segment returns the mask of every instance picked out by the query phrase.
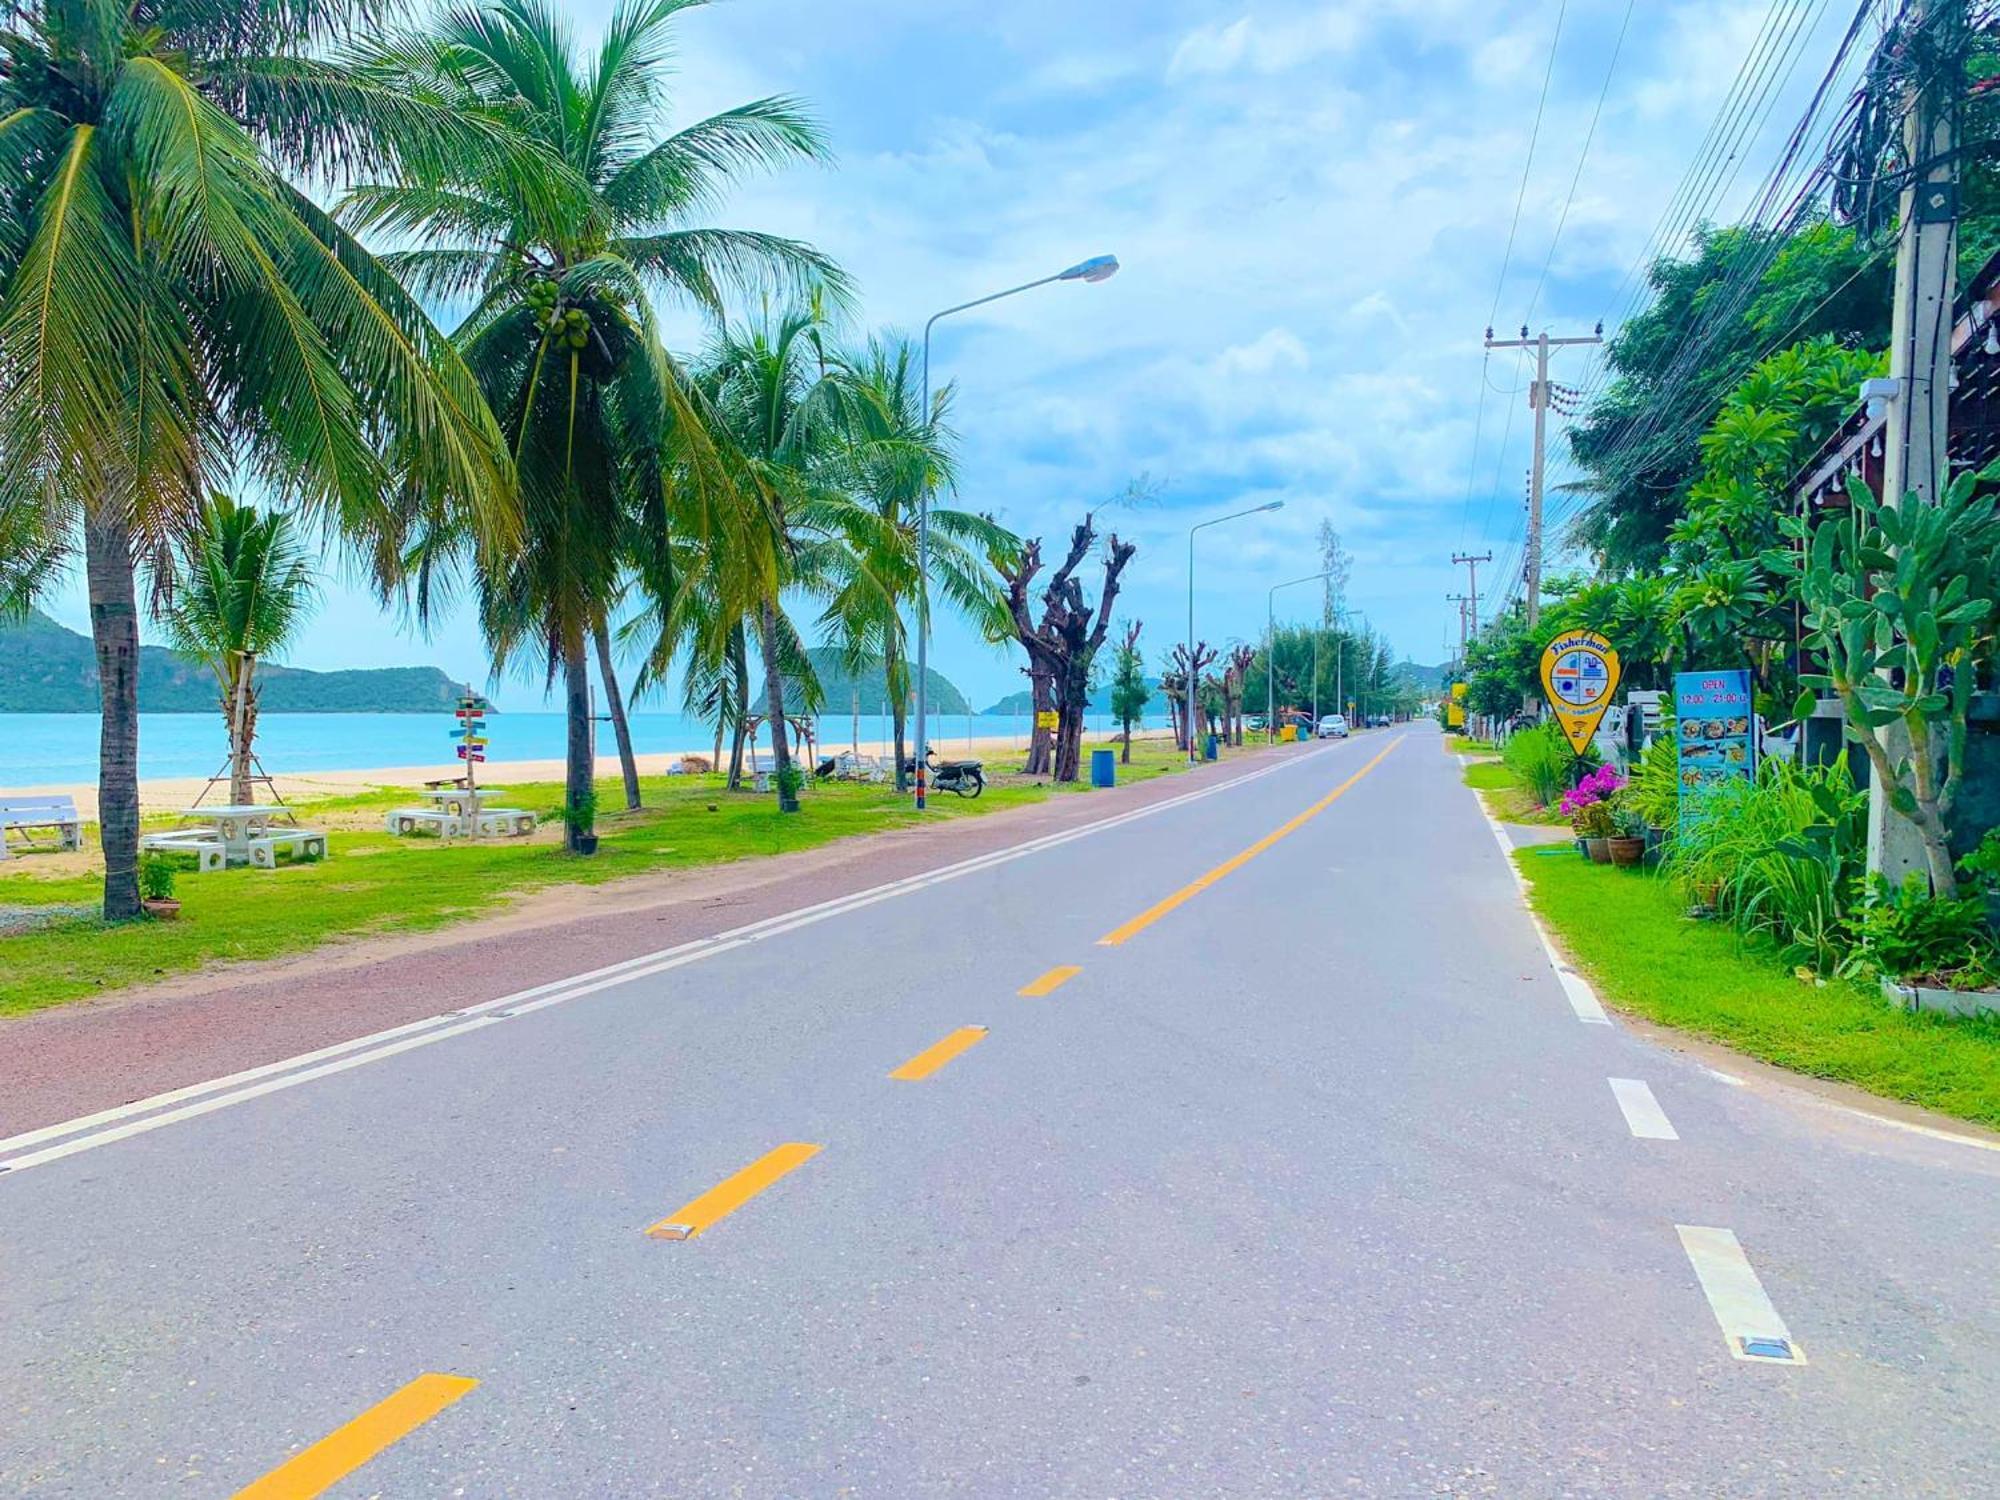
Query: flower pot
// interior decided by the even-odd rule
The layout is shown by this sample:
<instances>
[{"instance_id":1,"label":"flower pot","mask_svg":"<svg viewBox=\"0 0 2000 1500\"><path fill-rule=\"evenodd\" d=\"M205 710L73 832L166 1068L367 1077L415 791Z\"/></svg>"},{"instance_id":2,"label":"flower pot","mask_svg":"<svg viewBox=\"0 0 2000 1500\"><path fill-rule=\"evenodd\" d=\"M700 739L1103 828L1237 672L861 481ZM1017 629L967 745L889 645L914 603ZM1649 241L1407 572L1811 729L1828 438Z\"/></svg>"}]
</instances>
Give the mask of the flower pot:
<instances>
[{"instance_id":1,"label":"flower pot","mask_svg":"<svg viewBox=\"0 0 2000 1500\"><path fill-rule=\"evenodd\" d=\"M1609 863L1611 859L1609 848L1610 841L1609 837L1589 837L1585 839L1586 851L1593 862L1601 864Z\"/></svg>"},{"instance_id":2,"label":"flower pot","mask_svg":"<svg viewBox=\"0 0 2000 1500\"><path fill-rule=\"evenodd\" d=\"M182 906L177 898L144 898L140 904L148 916L161 920L176 920Z\"/></svg>"},{"instance_id":3,"label":"flower pot","mask_svg":"<svg viewBox=\"0 0 2000 1500\"><path fill-rule=\"evenodd\" d=\"M1646 853L1647 844L1644 836L1613 836L1607 840L1610 863L1622 867L1633 867L1641 863Z\"/></svg>"},{"instance_id":4,"label":"flower pot","mask_svg":"<svg viewBox=\"0 0 2000 1500\"><path fill-rule=\"evenodd\" d=\"M576 841L576 851L579 855L590 856L594 855L598 852L599 836L593 833L579 835Z\"/></svg>"}]
</instances>

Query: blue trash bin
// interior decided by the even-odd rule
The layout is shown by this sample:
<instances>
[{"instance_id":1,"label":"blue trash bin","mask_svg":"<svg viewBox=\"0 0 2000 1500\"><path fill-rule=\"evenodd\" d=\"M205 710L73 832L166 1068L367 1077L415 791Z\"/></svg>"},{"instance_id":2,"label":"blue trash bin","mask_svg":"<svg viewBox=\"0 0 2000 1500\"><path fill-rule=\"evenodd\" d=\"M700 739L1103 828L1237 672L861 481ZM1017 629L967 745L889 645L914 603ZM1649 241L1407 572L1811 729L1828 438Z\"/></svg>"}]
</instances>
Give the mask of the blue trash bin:
<instances>
[{"instance_id":1,"label":"blue trash bin","mask_svg":"<svg viewBox=\"0 0 2000 1500\"><path fill-rule=\"evenodd\" d=\"M1109 749L1093 749L1091 753L1091 785L1095 788L1110 788L1115 785L1116 765L1115 751Z\"/></svg>"},{"instance_id":2,"label":"blue trash bin","mask_svg":"<svg viewBox=\"0 0 2000 1500\"><path fill-rule=\"evenodd\" d=\"M1216 761L1218 757L1218 737L1214 734L1209 734L1206 738L1204 752L1204 758L1209 761Z\"/></svg>"}]
</instances>

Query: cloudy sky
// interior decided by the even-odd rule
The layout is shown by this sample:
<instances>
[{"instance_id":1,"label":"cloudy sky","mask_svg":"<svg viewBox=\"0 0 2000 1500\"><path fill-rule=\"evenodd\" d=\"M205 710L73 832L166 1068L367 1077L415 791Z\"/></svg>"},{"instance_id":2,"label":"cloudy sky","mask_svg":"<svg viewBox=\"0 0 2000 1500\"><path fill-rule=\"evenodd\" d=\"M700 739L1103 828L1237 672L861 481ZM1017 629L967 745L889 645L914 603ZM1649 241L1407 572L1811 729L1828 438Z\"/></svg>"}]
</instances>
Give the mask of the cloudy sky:
<instances>
[{"instance_id":1,"label":"cloudy sky","mask_svg":"<svg viewBox=\"0 0 2000 1500\"><path fill-rule=\"evenodd\" d=\"M1053 286L943 325L935 351L939 378L957 382L966 505L994 511L1022 534L1062 538L1085 509L1140 545L1120 607L1156 655L1185 630L1189 523L1276 498L1286 509L1202 533L1196 600L1200 633L1214 641L1260 633L1270 585L1318 570L1315 533L1330 518L1355 559L1348 598L1407 655L1436 662L1455 627L1453 550L1518 552L1529 421L1516 360L1481 353L1560 0L726 0L681 21L678 94L666 126L767 93L801 95L828 128L838 165L746 184L718 218L810 238L852 270L868 325L917 330L930 312L1109 251L1125 266L1108 284ZM1617 308L1620 291L1770 8L1766 0L1639 0L1532 322L1576 333ZM1627 0L1567 0L1549 100L1496 323L1510 331L1527 320ZM358 594L335 588L294 661L312 667L433 662L459 674L484 675L484 655L469 619L417 641ZM1022 685L1015 661L944 625L933 660L982 704ZM1845 18L1821 3L1820 29L1743 169L1739 198L1760 172ZM578 0L571 8L580 37L594 40L610 0ZM1109 506L1141 474L1158 481L1158 497L1141 508ZM503 706L535 707L535 684L502 684ZM1585 381L1592 365L1580 351L1558 365L1558 379ZM78 589L58 600L66 624L87 625ZM1488 385L1477 469L1470 468L1482 378ZM1309 612L1312 589L1279 596L1281 612Z\"/></svg>"}]
</instances>

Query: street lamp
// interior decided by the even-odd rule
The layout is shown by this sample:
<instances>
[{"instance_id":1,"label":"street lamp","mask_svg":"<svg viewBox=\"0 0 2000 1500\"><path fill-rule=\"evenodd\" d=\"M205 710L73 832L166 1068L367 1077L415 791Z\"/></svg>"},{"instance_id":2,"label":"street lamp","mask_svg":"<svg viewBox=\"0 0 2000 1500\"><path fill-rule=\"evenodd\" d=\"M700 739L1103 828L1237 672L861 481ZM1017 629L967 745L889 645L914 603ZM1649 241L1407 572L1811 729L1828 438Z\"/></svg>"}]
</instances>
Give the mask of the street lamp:
<instances>
[{"instance_id":1,"label":"street lamp","mask_svg":"<svg viewBox=\"0 0 2000 1500\"><path fill-rule=\"evenodd\" d=\"M915 809L926 810L927 760L927 670L929 625L928 602L928 519L930 483L927 473L920 492L919 537L919 617L917 667L917 716ZM930 422L930 358L932 329L944 318L1054 282L1102 283L1117 273L1121 266L1114 255L1100 255L1081 261L1058 273L942 310L927 320L924 328L921 421Z\"/></svg>"},{"instance_id":2,"label":"street lamp","mask_svg":"<svg viewBox=\"0 0 2000 1500\"><path fill-rule=\"evenodd\" d=\"M1187 750L1190 763L1198 759L1195 736L1198 694L1198 674L1195 664L1194 590L1195 576L1195 535L1199 530L1250 515L1283 509L1284 500L1276 500L1262 505L1197 523L1189 530L1189 564L1187 652L1188 675L1187 692Z\"/></svg>"},{"instance_id":3,"label":"street lamp","mask_svg":"<svg viewBox=\"0 0 2000 1500\"><path fill-rule=\"evenodd\" d=\"M1275 713L1275 618L1274 607L1275 593L1283 589L1309 582L1325 580L1334 575L1329 571L1288 581L1272 587L1267 594L1267 732L1274 741L1276 736ZM1316 631L1314 643L1315 648L1314 685L1316 694L1318 635ZM1317 736L1316 698L1313 734Z\"/></svg>"},{"instance_id":4,"label":"street lamp","mask_svg":"<svg viewBox=\"0 0 2000 1500\"><path fill-rule=\"evenodd\" d=\"M1338 645L1336 693L1340 701L1339 712L1344 716L1346 712L1346 703L1344 697L1344 670L1345 637L1341 634ZM1337 625L1342 620L1357 615L1366 623L1367 617L1365 611L1351 611L1344 608L1337 608L1335 612Z\"/></svg>"}]
</instances>

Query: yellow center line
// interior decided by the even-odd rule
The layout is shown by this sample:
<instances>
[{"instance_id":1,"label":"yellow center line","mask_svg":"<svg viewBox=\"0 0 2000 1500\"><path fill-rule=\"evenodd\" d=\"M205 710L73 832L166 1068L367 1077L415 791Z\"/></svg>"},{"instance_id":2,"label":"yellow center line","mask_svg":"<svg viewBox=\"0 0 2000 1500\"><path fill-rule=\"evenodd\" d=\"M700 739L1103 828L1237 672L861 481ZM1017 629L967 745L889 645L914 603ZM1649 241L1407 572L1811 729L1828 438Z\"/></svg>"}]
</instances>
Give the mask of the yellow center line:
<instances>
[{"instance_id":1,"label":"yellow center line","mask_svg":"<svg viewBox=\"0 0 2000 1500\"><path fill-rule=\"evenodd\" d=\"M989 1029L983 1026L968 1026L956 1030L942 1040L911 1058L890 1073L892 1080L918 1081L929 1077L955 1058L985 1039Z\"/></svg>"},{"instance_id":2,"label":"yellow center line","mask_svg":"<svg viewBox=\"0 0 2000 1500\"><path fill-rule=\"evenodd\" d=\"M670 1240L688 1240L697 1236L818 1154L824 1147L811 1143L788 1143L775 1149L645 1231L649 1237Z\"/></svg>"},{"instance_id":3,"label":"yellow center line","mask_svg":"<svg viewBox=\"0 0 2000 1500\"><path fill-rule=\"evenodd\" d=\"M235 1500L309 1500L320 1495L475 1388L480 1383L472 1378L427 1372L236 1494Z\"/></svg>"},{"instance_id":4,"label":"yellow center line","mask_svg":"<svg viewBox=\"0 0 2000 1500\"><path fill-rule=\"evenodd\" d=\"M1400 735L1359 770L1319 801L1249 847L1098 940L1099 946L1119 946L1252 860L1323 812L1377 766L1404 740Z\"/></svg>"},{"instance_id":5,"label":"yellow center line","mask_svg":"<svg viewBox=\"0 0 2000 1500\"><path fill-rule=\"evenodd\" d=\"M1052 968L1016 993L1022 997L1039 997L1048 995L1082 972L1081 967L1072 965Z\"/></svg>"}]
</instances>

